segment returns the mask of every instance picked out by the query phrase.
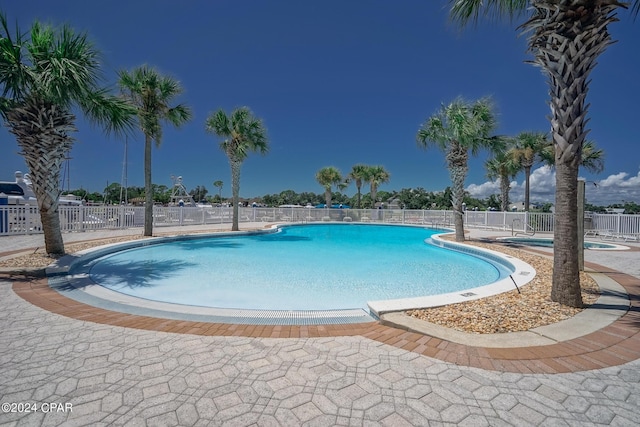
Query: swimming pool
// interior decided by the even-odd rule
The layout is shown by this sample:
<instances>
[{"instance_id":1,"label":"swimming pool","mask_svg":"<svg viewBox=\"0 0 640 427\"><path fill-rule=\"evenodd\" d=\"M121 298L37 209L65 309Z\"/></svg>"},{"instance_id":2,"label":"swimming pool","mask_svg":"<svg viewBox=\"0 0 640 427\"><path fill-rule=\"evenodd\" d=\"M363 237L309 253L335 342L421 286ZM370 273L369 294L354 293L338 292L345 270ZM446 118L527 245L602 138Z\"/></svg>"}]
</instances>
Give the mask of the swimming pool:
<instances>
[{"instance_id":1,"label":"swimming pool","mask_svg":"<svg viewBox=\"0 0 640 427\"><path fill-rule=\"evenodd\" d=\"M497 239L503 242L506 242L527 245L528 246L553 247L553 238L514 237L501 237ZM584 248L594 250L626 250L630 248L620 245L600 242L584 241Z\"/></svg>"},{"instance_id":2,"label":"swimming pool","mask_svg":"<svg viewBox=\"0 0 640 427\"><path fill-rule=\"evenodd\" d=\"M437 297L454 294L468 298L479 294L460 291L508 281L507 287L514 288L510 276L515 270L513 263L496 255L473 249L471 254L430 244L431 238L444 231L409 226L346 224L289 225L266 232L246 233L242 235L219 234L200 237L180 237L128 243L90 253L72 264L67 277L83 277L88 280L74 288L96 287L109 290L118 295L115 299L128 306L150 301L165 304L233 310L277 311L282 312L353 310L376 313L371 302L406 301L415 298ZM413 308L425 305L423 301L414 303Z\"/></svg>"}]
</instances>

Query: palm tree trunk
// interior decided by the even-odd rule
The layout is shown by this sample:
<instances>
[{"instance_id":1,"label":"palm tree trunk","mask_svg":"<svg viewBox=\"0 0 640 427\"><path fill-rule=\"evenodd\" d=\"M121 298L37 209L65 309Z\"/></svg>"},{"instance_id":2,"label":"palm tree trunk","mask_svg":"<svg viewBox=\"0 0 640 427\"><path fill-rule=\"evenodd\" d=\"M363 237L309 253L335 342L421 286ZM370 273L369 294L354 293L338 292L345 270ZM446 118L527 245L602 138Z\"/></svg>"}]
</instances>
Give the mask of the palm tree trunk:
<instances>
[{"instance_id":1,"label":"palm tree trunk","mask_svg":"<svg viewBox=\"0 0 640 427\"><path fill-rule=\"evenodd\" d=\"M144 172L145 188L145 203L144 232L144 236L152 236L153 228L153 204L152 169L151 157L152 153L152 141L151 136L145 134Z\"/></svg>"},{"instance_id":2,"label":"palm tree trunk","mask_svg":"<svg viewBox=\"0 0 640 427\"><path fill-rule=\"evenodd\" d=\"M446 157L449 169L452 185L452 205L454 213L454 221L456 237L456 241L461 242L465 240L464 235L464 213L462 207L464 196L464 183L468 169L468 152L461 144L456 141L451 141Z\"/></svg>"},{"instance_id":3,"label":"palm tree trunk","mask_svg":"<svg viewBox=\"0 0 640 427\"><path fill-rule=\"evenodd\" d=\"M331 200L332 196L331 189L329 188L325 188L325 207L327 208L331 208Z\"/></svg>"},{"instance_id":4,"label":"palm tree trunk","mask_svg":"<svg viewBox=\"0 0 640 427\"><path fill-rule=\"evenodd\" d=\"M504 212L508 210L509 203L509 199L510 183L508 177L507 177L502 176L500 181L501 189L501 210Z\"/></svg>"},{"instance_id":5,"label":"palm tree trunk","mask_svg":"<svg viewBox=\"0 0 640 427\"><path fill-rule=\"evenodd\" d=\"M587 131L585 129L587 110L585 103L589 81L589 74L596 65L598 57L612 41L607 26L616 21L615 12L622 4L614 0L576 1L544 1L532 2L536 13L522 26L532 32L528 43L535 56L534 63L542 68L549 79L552 135L555 149L556 181L556 220L554 234L554 265L551 297L553 301L570 306L581 307L580 283L577 240L577 212L577 180L581 152Z\"/></svg>"},{"instance_id":6,"label":"palm tree trunk","mask_svg":"<svg viewBox=\"0 0 640 427\"><path fill-rule=\"evenodd\" d=\"M232 231L239 231L239 198L240 178L241 162L237 160L230 160L230 164L232 176L232 194L233 208Z\"/></svg>"},{"instance_id":7,"label":"palm tree trunk","mask_svg":"<svg viewBox=\"0 0 640 427\"><path fill-rule=\"evenodd\" d=\"M357 185L357 208L360 209L361 209L361 185Z\"/></svg>"},{"instance_id":8,"label":"palm tree trunk","mask_svg":"<svg viewBox=\"0 0 640 427\"><path fill-rule=\"evenodd\" d=\"M371 183L370 186L370 194L372 201L372 208L375 209L376 200L377 196L377 187L375 183Z\"/></svg>"},{"instance_id":9,"label":"palm tree trunk","mask_svg":"<svg viewBox=\"0 0 640 427\"><path fill-rule=\"evenodd\" d=\"M48 102L38 99L27 99L22 106L6 112L9 131L15 135L23 156L28 167L41 218L45 242L45 251L51 255L63 255L65 251L60 226L58 203L60 192L60 171L66 155L72 147L73 141L69 134L76 131L74 124L75 116L65 109Z\"/></svg>"},{"instance_id":10,"label":"palm tree trunk","mask_svg":"<svg viewBox=\"0 0 640 427\"><path fill-rule=\"evenodd\" d=\"M450 167L450 172L452 183L452 205L454 213L454 222L456 238L456 241L461 242L465 240L464 235L464 212L462 208L464 193L464 182L466 175L466 169L459 167Z\"/></svg>"},{"instance_id":11,"label":"palm tree trunk","mask_svg":"<svg viewBox=\"0 0 640 427\"><path fill-rule=\"evenodd\" d=\"M563 163L556 165L556 194L554 222L554 265L553 270L551 300L573 307L582 307L583 303L581 295L578 253L576 249L578 245L577 222L577 183L578 169L577 165Z\"/></svg>"}]
</instances>

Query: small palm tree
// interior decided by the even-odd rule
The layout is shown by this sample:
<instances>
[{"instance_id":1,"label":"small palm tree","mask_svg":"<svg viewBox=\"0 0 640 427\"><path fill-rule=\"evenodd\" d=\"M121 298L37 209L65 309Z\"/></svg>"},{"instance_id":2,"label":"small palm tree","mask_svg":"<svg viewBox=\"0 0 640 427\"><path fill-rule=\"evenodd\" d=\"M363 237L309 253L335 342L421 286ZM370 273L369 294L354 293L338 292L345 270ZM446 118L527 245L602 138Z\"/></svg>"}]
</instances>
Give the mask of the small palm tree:
<instances>
[{"instance_id":1,"label":"small palm tree","mask_svg":"<svg viewBox=\"0 0 640 427\"><path fill-rule=\"evenodd\" d=\"M593 173L601 173L604 169L604 159L605 155L604 150L597 148L594 141L589 140L584 142L581 152L580 166ZM541 158L546 165L553 167L555 164L555 154L553 145L551 144L545 147L541 153Z\"/></svg>"},{"instance_id":2,"label":"small palm tree","mask_svg":"<svg viewBox=\"0 0 640 427\"><path fill-rule=\"evenodd\" d=\"M425 148L434 145L445 152L452 183L452 204L454 212L454 221L457 241L464 241L463 203L464 191L464 184L468 171L468 164L469 150L474 156L481 147L491 147L502 141L490 136L496 126L496 122L492 102L488 99L481 99L471 103L459 98L447 105L442 105L440 109L423 124L417 135L417 142L420 147Z\"/></svg>"},{"instance_id":3,"label":"small palm tree","mask_svg":"<svg viewBox=\"0 0 640 427\"><path fill-rule=\"evenodd\" d=\"M501 211L507 211L509 208L509 203L510 181L516 176L520 169L520 164L515 161L508 151L502 150L496 150L492 158L485 163L485 167L487 170L487 177L492 180L496 179L500 179L501 207Z\"/></svg>"},{"instance_id":4,"label":"small palm tree","mask_svg":"<svg viewBox=\"0 0 640 427\"><path fill-rule=\"evenodd\" d=\"M137 109L138 124L145 137L144 165L145 199L144 236L151 236L153 225L153 207L154 203L152 181L152 164L151 160L152 148L152 142L155 141L156 147L160 146L162 138L162 127L161 122L165 121L179 128L191 118L191 110L182 103L172 107L168 104L183 91L179 82L170 77L164 76L152 68L145 66L141 66L130 71L119 71L119 84L126 97Z\"/></svg>"},{"instance_id":5,"label":"small palm tree","mask_svg":"<svg viewBox=\"0 0 640 427\"><path fill-rule=\"evenodd\" d=\"M370 194L373 206L371 207L375 209L375 205L377 197L377 192L379 185L389 182L390 176L389 172L385 170L383 166L370 166L367 175L370 187Z\"/></svg>"},{"instance_id":6,"label":"small palm tree","mask_svg":"<svg viewBox=\"0 0 640 427\"><path fill-rule=\"evenodd\" d=\"M206 127L207 131L225 139L220 143L220 147L228 157L231 169L233 214L232 231L239 231L239 197L241 165L247 157L250 152L258 152L266 155L269 147L265 128L261 120L255 117L248 107L242 107L235 110L228 116L223 109L210 114L206 121Z\"/></svg>"},{"instance_id":7,"label":"small palm tree","mask_svg":"<svg viewBox=\"0 0 640 427\"><path fill-rule=\"evenodd\" d=\"M16 36L11 35L4 13L0 13L0 82L1 88L0 111L10 132L15 135L29 170L40 213L43 228L46 253L59 256L65 252L59 221L60 172L67 153L71 150L74 140L71 134L76 131L74 109L83 113L86 118L103 126L108 133L132 128L134 111L123 99L111 95L99 85L101 79L99 53L88 40L86 34L76 33L69 27L65 26L58 30L35 21L27 38L16 27Z\"/></svg>"},{"instance_id":8,"label":"small palm tree","mask_svg":"<svg viewBox=\"0 0 640 427\"><path fill-rule=\"evenodd\" d=\"M219 200L222 201L221 194L221 193L223 186L223 181L219 180L218 180L214 182L213 181L213 185L219 189Z\"/></svg>"},{"instance_id":9,"label":"small palm tree","mask_svg":"<svg viewBox=\"0 0 640 427\"><path fill-rule=\"evenodd\" d=\"M361 189L363 182L369 182L369 175L370 167L366 165L360 164L352 166L352 169L348 176L349 180L354 180L357 190L357 208L360 209L361 207Z\"/></svg>"},{"instance_id":10,"label":"small palm tree","mask_svg":"<svg viewBox=\"0 0 640 427\"><path fill-rule=\"evenodd\" d=\"M332 188L335 184L336 186L343 182L343 179L340 172L337 168L333 167L325 167L316 172L316 179L319 184L324 188L325 192L325 199L326 207L330 209L331 205Z\"/></svg>"},{"instance_id":11,"label":"small palm tree","mask_svg":"<svg viewBox=\"0 0 640 427\"><path fill-rule=\"evenodd\" d=\"M545 149L551 145L546 134L541 132L523 132L516 136L513 147L511 148L510 153L514 160L519 163L525 173L524 209L528 212L530 205L530 181L531 169L536 162L541 159L542 154Z\"/></svg>"},{"instance_id":12,"label":"small palm tree","mask_svg":"<svg viewBox=\"0 0 640 427\"><path fill-rule=\"evenodd\" d=\"M553 301L573 307L582 307L578 251L577 201L578 171L581 160L579 154L587 134L586 128L588 104L586 100L590 81L589 76L597 63L597 59L613 41L607 27L618 20L616 13L620 8L626 8L628 4L613 0L487 0L450 0L452 19L463 25L471 21L477 21L480 15L513 17L528 11L528 19L521 27L529 33L529 50L534 56L533 64L539 66L548 78L551 112L551 127L555 153L556 181L556 197L554 233L554 262L551 297ZM640 10L640 0L634 0L631 12L637 16Z\"/></svg>"}]
</instances>

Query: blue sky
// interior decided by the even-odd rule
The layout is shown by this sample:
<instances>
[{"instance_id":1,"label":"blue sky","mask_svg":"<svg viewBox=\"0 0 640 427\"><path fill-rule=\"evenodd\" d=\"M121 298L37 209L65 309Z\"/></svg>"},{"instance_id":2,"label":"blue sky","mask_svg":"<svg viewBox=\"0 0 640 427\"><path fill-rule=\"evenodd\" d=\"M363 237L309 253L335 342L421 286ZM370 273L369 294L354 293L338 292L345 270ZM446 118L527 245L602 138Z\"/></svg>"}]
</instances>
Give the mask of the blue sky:
<instances>
[{"instance_id":1,"label":"blue sky","mask_svg":"<svg viewBox=\"0 0 640 427\"><path fill-rule=\"evenodd\" d=\"M490 95L495 102L499 123L496 133L510 135L529 130L549 130L547 83L539 69L527 64L526 37L518 37L517 25L522 19L509 23L484 22L461 31L448 21L447 1L330 0L316 1L111 0L105 3L81 0L0 0L0 6L11 23L18 22L23 31L36 19L58 25L66 22L78 31L85 31L103 53L105 83L116 89L116 71L147 64L180 80L186 90L179 100L193 108L194 119L181 129L165 128L161 147L153 152L153 183L171 185L171 175L181 175L188 190L202 184L213 194L215 179L224 181L223 196L230 196L230 172L226 156L219 148L219 138L205 132L205 119L212 111L247 106L266 123L271 151L265 156L251 155L242 166L241 197L256 197L285 190L323 192L314 175L321 167L336 166L346 175L355 163L381 164L391 173L391 181L380 190L420 187L437 192L451 184L443 155L438 149L420 150L414 140L420 125L442 105L459 96L471 100ZM589 137L606 151L605 172L595 175L583 172L582 176L601 185L587 185L587 201L600 204L619 203L623 200L640 202L639 116L640 22L621 10L620 21L609 28L618 42L607 49L591 76ZM107 136L79 118L69 177L71 187L101 192L108 183L121 181L125 141ZM0 180L12 179L14 170L26 170L13 135L1 129ZM482 153L470 162L467 189L478 198L499 192L497 184L488 182L483 164L488 154ZM143 136L138 133L129 139L128 185L143 186ZM532 179L532 201L553 201L553 170L536 167ZM512 200L522 197L522 175L513 183ZM355 194L353 185L345 193Z\"/></svg>"}]
</instances>

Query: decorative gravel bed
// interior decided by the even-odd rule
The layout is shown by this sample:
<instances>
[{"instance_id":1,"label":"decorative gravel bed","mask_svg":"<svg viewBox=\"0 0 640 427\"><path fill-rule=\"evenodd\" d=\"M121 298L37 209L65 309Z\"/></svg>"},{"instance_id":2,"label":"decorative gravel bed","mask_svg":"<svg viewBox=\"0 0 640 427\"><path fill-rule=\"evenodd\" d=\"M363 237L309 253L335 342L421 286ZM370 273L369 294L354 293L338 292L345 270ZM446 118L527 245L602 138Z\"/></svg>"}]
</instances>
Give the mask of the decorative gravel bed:
<instances>
[{"instance_id":1,"label":"decorative gravel bed","mask_svg":"<svg viewBox=\"0 0 640 427\"><path fill-rule=\"evenodd\" d=\"M550 258L519 249L510 248L497 244L489 244L476 241L467 241L465 243L501 252L520 259L534 267L537 274L532 281L520 289L521 293L516 290L477 300L426 309L412 310L406 313L412 317L461 331L481 334L500 333L522 331L559 322L575 315L583 310L559 304L550 300L553 264ZM581 272L581 280L582 296L585 307L596 302L599 296L599 289L595 281L588 274Z\"/></svg>"},{"instance_id":2,"label":"decorative gravel bed","mask_svg":"<svg viewBox=\"0 0 640 427\"><path fill-rule=\"evenodd\" d=\"M521 288L520 294L516 290L483 299L428 309L412 310L406 313L416 318L461 331L482 334L522 331L558 322L573 316L583 310L561 305L550 300L552 271L552 259L523 250L506 247L493 243L489 244L477 241L467 241L466 243L495 250L516 257L533 266L537 273L533 281ZM27 269L44 268L55 260L46 255L41 247L39 250L0 261L0 268ZM144 238L141 236L125 236L114 238L65 244L68 253L74 253L97 246ZM595 303L599 296L599 290L595 281L587 274L581 273L582 296L585 306Z\"/></svg>"}]
</instances>

